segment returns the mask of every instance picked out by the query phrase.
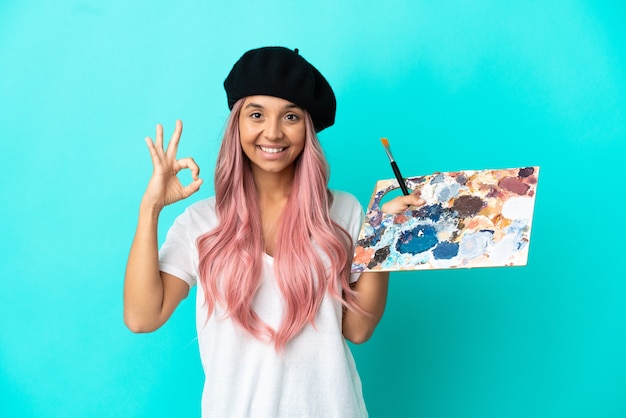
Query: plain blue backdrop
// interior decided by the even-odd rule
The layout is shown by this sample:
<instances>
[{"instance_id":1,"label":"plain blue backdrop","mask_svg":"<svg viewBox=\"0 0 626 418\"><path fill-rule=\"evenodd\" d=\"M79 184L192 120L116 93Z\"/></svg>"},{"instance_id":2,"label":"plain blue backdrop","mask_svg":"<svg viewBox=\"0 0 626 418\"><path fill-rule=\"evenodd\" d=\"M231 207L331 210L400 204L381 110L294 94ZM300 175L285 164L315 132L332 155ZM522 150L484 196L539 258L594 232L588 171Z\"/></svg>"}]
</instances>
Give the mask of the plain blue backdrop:
<instances>
[{"instance_id":1,"label":"plain blue backdrop","mask_svg":"<svg viewBox=\"0 0 626 418\"><path fill-rule=\"evenodd\" d=\"M161 122L169 134L179 117L185 125L179 156L192 156L201 164L205 185L191 200L211 196L214 161L228 111L222 82L235 60L246 50L268 44L298 48L329 80L338 98L337 124L320 135L332 168L331 187L350 191L366 206L377 179L393 177L378 138L388 137L405 177L444 171L540 165L541 169L528 267L399 273L392 275L387 312L371 342L353 347L371 417L501 418L506 417L626 417L626 286L624 282L624 156L626 148L626 6L622 1L366 0L270 1L59 1L0 0L0 415L4 417L198 417L203 377L195 337L193 292L164 327L150 335L133 335L122 322L122 276L141 198L152 168L143 140ZM167 208L161 218L161 238L187 202Z\"/></svg>"}]
</instances>

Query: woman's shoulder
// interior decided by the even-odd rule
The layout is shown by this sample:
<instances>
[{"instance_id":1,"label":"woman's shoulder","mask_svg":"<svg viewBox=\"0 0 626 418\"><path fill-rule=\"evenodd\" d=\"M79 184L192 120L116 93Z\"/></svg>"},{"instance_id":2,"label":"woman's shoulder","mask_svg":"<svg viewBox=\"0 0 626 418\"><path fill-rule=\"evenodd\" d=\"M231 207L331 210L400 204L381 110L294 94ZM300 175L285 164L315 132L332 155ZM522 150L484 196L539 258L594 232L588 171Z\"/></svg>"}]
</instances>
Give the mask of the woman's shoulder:
<instances>
[{"instance_id":1,"label":"woman's shoulder","mask_svg":"<svg viewBox=\"0 0 626 418\"><path fill-rule=\"evenodd\" d=\"M331 208L331 216L334 218L342 218L348 221L353 217L361 217L363 210L362 206L355 196L347 192L339 190L330 190L333 196L333 200Z\"/></svg>"},{"instance_id":2,"label":"woman's shoulder","mask_svg":"<svg viewBox=\"0 0 626 418\"><path fill-rule=\"evenodd\" d=\"M190 204L185 210L185 212L196 213L200 212L201 213L205 213L208 211L215 212L215 202L216 200L214 196L208 198L202 199Z\"/></svg>"},{"instance_id":3,"label":"woman's shoulder","mask_svg":"<svg viewBox=\"0 0 626 418\"><path fill-rule=\"evenodd\" d=\"M202 229L215 223L216 218L215 205L215 197L210 197L195 202L186 207L184 211L177 217L175 223L197 227L202 227Z\"/></svg>"},{"instance_id":4,"label":"woman's shoulder","mask_svg":"<svg viewBox=\"0 0 626 418\"><path fill-rule=\"evenodd\" d=\"M351 207L356 206L361 207L360 203L355 196L348 192L340 190L336 190L332 189L331 192L333 196L333 206Z\"/></svg>"}]
</instances>

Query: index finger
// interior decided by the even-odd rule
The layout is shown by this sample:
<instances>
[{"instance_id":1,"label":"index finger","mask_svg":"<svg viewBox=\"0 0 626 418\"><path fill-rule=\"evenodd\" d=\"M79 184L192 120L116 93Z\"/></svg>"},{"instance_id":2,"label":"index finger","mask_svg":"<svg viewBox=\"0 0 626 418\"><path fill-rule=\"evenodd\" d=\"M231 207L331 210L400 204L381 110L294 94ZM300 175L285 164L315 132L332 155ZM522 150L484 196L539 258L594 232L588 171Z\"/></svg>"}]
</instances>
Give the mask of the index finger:
<instances>
[{"instance_id":1,"label":"index finger","mask_svg":"<svg viewBox=\"0 0 626 418\"><path fill-rule=\"evenodd\" d=\"M417 193L413 193L406 196L402 196L404 202L408 207L412 206L416 206L417 207L422 206L426 203L424 199L421 196L419 192Z\"/></svg>"}]
</instances>

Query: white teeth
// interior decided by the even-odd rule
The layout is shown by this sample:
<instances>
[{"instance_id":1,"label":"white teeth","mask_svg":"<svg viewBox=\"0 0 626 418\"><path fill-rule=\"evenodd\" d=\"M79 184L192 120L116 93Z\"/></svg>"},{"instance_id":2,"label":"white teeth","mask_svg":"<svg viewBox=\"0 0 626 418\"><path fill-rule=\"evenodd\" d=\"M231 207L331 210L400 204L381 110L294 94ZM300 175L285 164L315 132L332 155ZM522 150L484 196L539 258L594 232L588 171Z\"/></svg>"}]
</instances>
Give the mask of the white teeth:
<instances>
[{"instance_id":1,"label":"white teeth","mask_svg":"<svg viewBox=\"0 0 626 418\"><path fill-rule=\"evenodd\" d=\"M269 153L278 153L284 150L286 148L268 148L261 146L258 147L264 152Z\"/></svg>"}]
</instances>

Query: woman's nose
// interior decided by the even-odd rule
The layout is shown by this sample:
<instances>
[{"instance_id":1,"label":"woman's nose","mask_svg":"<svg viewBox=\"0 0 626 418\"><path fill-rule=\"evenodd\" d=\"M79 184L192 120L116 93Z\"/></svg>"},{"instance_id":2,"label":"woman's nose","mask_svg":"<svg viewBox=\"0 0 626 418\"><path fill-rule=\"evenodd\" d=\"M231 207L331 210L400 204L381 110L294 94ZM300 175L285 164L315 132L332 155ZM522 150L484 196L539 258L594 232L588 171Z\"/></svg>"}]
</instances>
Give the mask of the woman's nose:
<instances>
[{"instance_id":1,"label":"woman's nose","mask_svg":"<svg viewBox=\"0 0 626 418\"><path fill-rule=\"evenodd\" d=\"M283 134L282 127L280 119L268 119L265 129L265 136L270 140L276 140L282 138Z\"/></svg>"}]
</instances>

